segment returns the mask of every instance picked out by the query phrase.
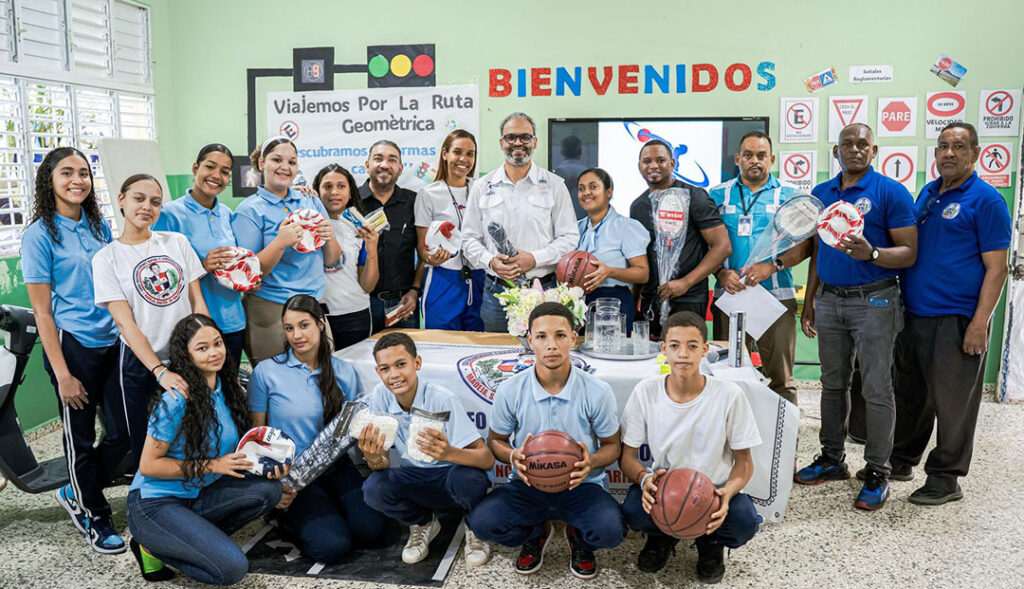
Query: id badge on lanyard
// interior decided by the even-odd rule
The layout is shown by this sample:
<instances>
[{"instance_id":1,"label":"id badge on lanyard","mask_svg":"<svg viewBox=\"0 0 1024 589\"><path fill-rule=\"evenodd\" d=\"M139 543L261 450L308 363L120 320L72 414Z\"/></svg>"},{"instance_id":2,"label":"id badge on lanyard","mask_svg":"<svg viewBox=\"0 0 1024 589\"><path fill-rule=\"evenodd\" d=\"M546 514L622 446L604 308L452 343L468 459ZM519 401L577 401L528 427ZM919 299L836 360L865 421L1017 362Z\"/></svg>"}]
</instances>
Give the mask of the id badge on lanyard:
<instances>
[{"instance_id":1,"label":"id badge on lanyard","mask_svg":"<svg viewBox=\"0 0 1024 589\"><path fill-rule=\"evenodd\" d=\"M741 237L748 237L752 235L752 231L753 219L752 215L741 215L738 219L737 235Z\"/></svg>"}]
</instances>

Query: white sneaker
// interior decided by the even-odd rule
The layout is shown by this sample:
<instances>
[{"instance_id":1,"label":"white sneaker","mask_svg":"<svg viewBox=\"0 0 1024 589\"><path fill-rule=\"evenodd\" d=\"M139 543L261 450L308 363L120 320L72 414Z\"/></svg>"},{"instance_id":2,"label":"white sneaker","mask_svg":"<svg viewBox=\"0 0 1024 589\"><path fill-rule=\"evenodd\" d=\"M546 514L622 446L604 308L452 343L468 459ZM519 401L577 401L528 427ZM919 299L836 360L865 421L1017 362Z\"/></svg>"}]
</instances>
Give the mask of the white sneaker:
<instances>
[{"instance_id":1,"label":"white sneaker","mask_svg":"<svg viewBox=\"0 0 1024 589\"><path fill-rule=\"evenodd\" d=\"M471 531L467 528L465 535L465 543L464 554L466 565L473 567L481 566L485 564L490 560L491 552L489 544L481 540Z\"/></svg>"},{"instance_id":2,"label":"white sneaker","mask_svg":"<svg viewBox=\"0 0 1024 589\"><path fill-rule=\"evenodd\" d=\"M411 564L415 564L425 559L429 553L429 546L432 540L436 537L440 530L440 525L435 516L427 525L414 525L410 526L409 538L403 550L402 557L404 563Z\"/></svg>"}]
</instances>

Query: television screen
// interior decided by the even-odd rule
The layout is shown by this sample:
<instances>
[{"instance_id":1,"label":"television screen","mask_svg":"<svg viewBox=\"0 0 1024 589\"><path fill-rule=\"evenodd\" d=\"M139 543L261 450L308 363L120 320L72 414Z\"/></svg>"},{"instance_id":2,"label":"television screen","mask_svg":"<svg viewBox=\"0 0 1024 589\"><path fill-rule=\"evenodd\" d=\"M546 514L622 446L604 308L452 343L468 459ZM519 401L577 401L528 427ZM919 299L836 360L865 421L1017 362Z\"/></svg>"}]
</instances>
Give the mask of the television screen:
<instances>
[{"instance_id":1,"label":"television screen","mask_svg":"<svg viewBox=\"0 0 1024 589\"><path fill-rule=\"evenodd\" d=\"M619 213L628 216L629 204L648 187L638 168L639 152L643 144L652 139L660 139L671 145L676 165L673 174L676 178L697 186L708 189L736 175L738 171L734 161L741 137L748 132L757 130L768 133L770 120L766 117L732 117L724 118L593 119L549 119L549 168L566 180L571 195L575 201L577 178L582 171L591 167L601 167L611 175L615 186L612 204Z\"/></svg>"}]
</instances>

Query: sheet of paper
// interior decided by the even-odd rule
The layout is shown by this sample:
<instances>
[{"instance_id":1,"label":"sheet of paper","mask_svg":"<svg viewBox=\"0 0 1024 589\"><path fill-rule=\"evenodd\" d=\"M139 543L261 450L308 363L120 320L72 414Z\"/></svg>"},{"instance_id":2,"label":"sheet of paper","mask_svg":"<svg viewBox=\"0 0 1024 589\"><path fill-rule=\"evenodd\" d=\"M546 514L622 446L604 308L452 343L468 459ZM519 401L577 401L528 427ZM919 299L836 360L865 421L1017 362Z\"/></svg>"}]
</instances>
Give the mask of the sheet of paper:
<instances>
[{"instance_id":1,"label":"sheet of paper","mask_svg":"<svg viewBox=\"0 0 1024 589\"><path fill-rule=\"evenodd\" d=\"M746 332L755 339L759 339L786 311L785 307L769 292L759 284L748 287L736 294L725 293L715 301L715 305L727 315L732 312L741 311L746 313Z\"/></svg>"}]
</instances>

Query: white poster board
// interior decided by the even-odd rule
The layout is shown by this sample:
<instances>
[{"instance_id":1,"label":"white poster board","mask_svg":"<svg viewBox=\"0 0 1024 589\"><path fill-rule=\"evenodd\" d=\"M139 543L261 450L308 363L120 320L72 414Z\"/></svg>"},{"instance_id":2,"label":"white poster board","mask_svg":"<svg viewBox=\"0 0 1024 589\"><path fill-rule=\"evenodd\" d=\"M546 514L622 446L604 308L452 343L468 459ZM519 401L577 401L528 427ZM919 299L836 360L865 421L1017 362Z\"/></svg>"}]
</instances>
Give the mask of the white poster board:
<instances>
[{"instance_id":1,"label":"white poster board","mask_svg":"<svg viewBox=\"0 0 1024 589\"><path fill-rule=\"evenodd\" d=\"M115 237L119 235L124 223L123 216L117 203L117 197L120 187L124 180L135 174L146 173L155 177L159 182L163 191L163 202L168 202L175 197L170 192L159 151L157 142L153 140L102 138L97 142L101 165L114 211L115 229L113 233Z\"/></svg>"}]
</instances>

